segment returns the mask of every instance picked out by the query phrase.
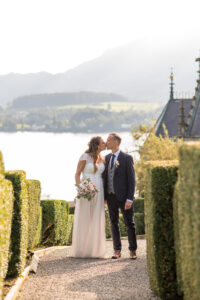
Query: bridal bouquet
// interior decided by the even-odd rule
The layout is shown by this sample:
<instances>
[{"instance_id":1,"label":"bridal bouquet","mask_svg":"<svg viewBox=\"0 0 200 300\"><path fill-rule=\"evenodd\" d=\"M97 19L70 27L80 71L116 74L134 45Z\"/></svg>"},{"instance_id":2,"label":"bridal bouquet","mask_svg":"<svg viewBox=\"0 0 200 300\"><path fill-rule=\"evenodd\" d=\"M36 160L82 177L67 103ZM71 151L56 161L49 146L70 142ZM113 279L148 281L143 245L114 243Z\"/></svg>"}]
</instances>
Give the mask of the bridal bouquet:
<instances>
[{"instance_id":1,"label":"bridal bouquet","mask_svg":"<svg viewBox=\"0 0 200 300\"><path fill-rule=\"evenodd\" d=\"M76 184L75 186L77 187L77 195L75 199L75 200L77 199L84 198L88 200L89 201L91 201L94 197L98 191L95 184L88 178L83 180L82 180L80 184Z\"/></svg>"}]
</instances>

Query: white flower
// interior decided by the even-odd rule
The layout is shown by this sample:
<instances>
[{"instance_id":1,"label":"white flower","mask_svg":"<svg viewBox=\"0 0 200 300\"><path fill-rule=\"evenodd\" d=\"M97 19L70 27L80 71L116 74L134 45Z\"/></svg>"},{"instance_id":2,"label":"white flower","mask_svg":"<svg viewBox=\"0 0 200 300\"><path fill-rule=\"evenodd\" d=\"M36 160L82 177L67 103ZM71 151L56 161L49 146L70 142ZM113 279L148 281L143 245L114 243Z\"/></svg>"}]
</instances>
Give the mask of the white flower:
<instances>
[{"instance_id":1,"label":"white flower","mask_svg":"<svg viewBox=\"0 0 200 300\"><path fill-rule=\"evenodd\" d=\"M115 161L115 166L116 168L120 165L118 160Z\"/></svg>"}]
</instances>

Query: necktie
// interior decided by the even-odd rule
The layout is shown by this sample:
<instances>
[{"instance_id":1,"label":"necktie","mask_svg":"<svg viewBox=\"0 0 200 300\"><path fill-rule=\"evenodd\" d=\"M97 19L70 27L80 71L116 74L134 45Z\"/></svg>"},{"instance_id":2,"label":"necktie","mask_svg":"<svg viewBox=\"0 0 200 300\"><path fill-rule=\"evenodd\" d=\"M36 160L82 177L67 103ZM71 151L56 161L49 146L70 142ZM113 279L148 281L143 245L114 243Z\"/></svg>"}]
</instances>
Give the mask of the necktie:
<instances>
[{"instance_id":1,"label":"necktie","mask_svg":"<svg viewBox=\"0 0 200 300\"><path fill-rule=\"evenodd\" d=\"M113 168L114 162L115 154L112 154L111 163L111 170Z\"/></svg>"}]
</instances>

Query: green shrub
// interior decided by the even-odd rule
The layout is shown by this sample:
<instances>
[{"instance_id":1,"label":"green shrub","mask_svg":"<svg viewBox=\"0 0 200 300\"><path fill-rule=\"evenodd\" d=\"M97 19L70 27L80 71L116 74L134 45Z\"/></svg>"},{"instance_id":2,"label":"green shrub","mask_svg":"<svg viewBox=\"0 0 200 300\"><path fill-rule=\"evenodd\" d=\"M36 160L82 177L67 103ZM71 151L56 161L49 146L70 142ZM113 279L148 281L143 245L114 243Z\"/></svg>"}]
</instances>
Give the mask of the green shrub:
<instances>
[{"instance_id":1,"label":"green shrub","mask_svg":"<svg viewBox=\"0 0 200 300\"><path fill-rule=\"evenodd\" d=\"M66 245L67 241L67 237L68 215L68 204L66 201L62 200L43 200L41 201L42 211L42 243L46 245Z\"/></svg>"},{"instance_id":2,"label":"green shrub","mask_svg":"<svg viewBox=\"0 0 200 300\"><path fill-rule=\"evenodd\" d=\"M74 215L70 215L69 213L68 217L67 228L66 241L66 245L70 245L72 244L72 240L73 226Z\"/></svg>"},{"instance_id":3,"label":"green shrub","mask_svg":"<svg viewBox=\"0 0 200 300\"><path fill-rule=\"evenodd\" d=\"M8 276L15 276L19 274L23 271L26 264L26 260L28 240L28 211L27 190L26 175L24 171L9 171L5 173L5 177L12 182L14 193L14 206L12 223L11 238L11 248L10 246L11 254L8 270Z\"/></svg>"},{"instance_id":4,"label":"green shrub","mask_svg":"<svg viewBox=\"0 0 200 300\"><path fill-rule=\"evenodd\" d=\"M69 207L69 213L70 215L74 214L75 210L75 207Z\"/></svg>"},{"instance_id":5,"label":"green shrub","mask_svg":"<svg viewBox=\"0 0 200 300\"><path fill-rule=\"evenodd\" d=\"M135 168L137 180L137 190L142 198L144 194L145 188L145 165L147 161L163 161L174 160L178 159L178 152L179 148L184 142L180 139L176 139L168 137L168 132L165 126L163 126L164 136L159 136L159 137L155 135L155 126L150 126L140 125L136 130L132 130L132 134L134 139L134 146L139 149L137 150L139 154L140 158L139 160L135 162Z\"/></svg>"},{"instance_id":6,"label":"green shrub","mask_svg":"<svg viewBox=\"0 0 200 300\"><path fill-rule=\"evenodd\" d=\"M4 175L5 172L3 158L1 151L0 154L0 174L3 175Z\"/></svg>"},{"instance_id":7,"label":"green shrub","mask_svg":"<svg viewBox=\"0 0 200 300\"><path fill-rule=\"evenodd\" d=\"M144 199L142 198L136 198L134 201L134 213L144 213Z\"/></svg>"},{"instance_id":8,"label":"green shrub","mask_svg":"<svg viewBox=\"0 0 200 300\"><path fill-rule=\"evenodd\" d=\"M147 241L147 262L150 285L155 294L159 296L162 299L178 299L177 291L176 270L176 264L174 244L173 212L173 197L174 187L177 180L177 171L178 169L176 161L156 162L150 162L147 166L146 180L145 197L145 230Z\"/></svg>"},{"instance_id":9,"label":"green shrub","mask_svg":"<svg viewBox=\"0 0 200 300\"><path fill-rule=\"evenodd\" d=\"M176 191L174 199L174 211L175 233L175 241L177 261L177 274L179 289L179 294L183 293L186 300L192 299L195 300L199 299L200 291L200 216L200 143L189 143L182 146L179 151L180 161L180 165L179 178L176 187Z\"/></svg>"},{"instance_id":10,"label":"green shrub","mask_svg":"<svg viewBox=\"0 0 200 300\"><path fill-rule=\"evenodd\" d=\"M8 267L9 253L10 240L11 230L12 217L13 207L13 203L14 199L13 194L13 190L12 185L10 181L4 179L4 178L1 174L0 177L0 298L1 300L2 292L2 286L3 286L2 282L6 275Z\"/></svg>"},{"instance_id":11,"label":"green shrub","mask_svg":"<svg viewBox=\"0 0 200 300\"><path fill-rule=\"evenodd\" d=\"M144 213L136 213L134 214L134 218L136 229L136 234L139 235L144 235L145 233L144 217Z\"/></svg>"},{"instance_id":12,"label":"green shrub","mask_svg":"<svg viewBox=\"0 0 200 300\"><path fill-rule=\"evenodd\" d=\"M144 234L144 213L134 213L134 219L136 227L136 232L139 236L140 235ZM109 213L107 208L105 209L106 225L106 229L105 227L106 233L106 237L107 239L112 237L110 224ZM119 223L120 233L122 237L127 237L127 229L124 223L123 215L121 213L119 216Z\"/></svg>"},{"instance_id":13,"label":"green shrub","mask_svg":"<svg viewBox=\"0 0 200 300\"><path fill-rule=\"evenodd\" d=\"M127 229L124 222L123 216L121 213L119 216L119 225L120 233L121 237L127 237Z\"/></svg>"},{"instance_id":14,"label":"green shrub","mask_svg":"<svg viewBox=\"0 0 200 300\"><path fill-rule=\"evenodd\" d=\"M37 228L39 217L40 202L41 188L40 182L37 180L27 180L28 194L28 213L29 217L28 224L28 249L32 249L36 246L37 246L38 241L36 237Z\"/></svg>"},{"instance_id":15,"label":"green shrub","mask_svg":"<svg viewBox=\"0 0 200 300\"><path fill-rule=\"evenodd\" d=\"M37 219L36 231L34 236L33 243L36 246L40 245L42 237L42 208L40 205L39 210L39 211Z\"/></svg>"},{"instance_id":16,"label":"green shrub","mask_svg":"<svg viewBox=\"0 0 200 300\"><path fill-rule=\"evenodd\" d=\"M111 233L110 222L108 209L106 206L105 211L105 224L106 236L107 240L109 237L110 239L112 235Z\"/></svg>"}]
</instances>

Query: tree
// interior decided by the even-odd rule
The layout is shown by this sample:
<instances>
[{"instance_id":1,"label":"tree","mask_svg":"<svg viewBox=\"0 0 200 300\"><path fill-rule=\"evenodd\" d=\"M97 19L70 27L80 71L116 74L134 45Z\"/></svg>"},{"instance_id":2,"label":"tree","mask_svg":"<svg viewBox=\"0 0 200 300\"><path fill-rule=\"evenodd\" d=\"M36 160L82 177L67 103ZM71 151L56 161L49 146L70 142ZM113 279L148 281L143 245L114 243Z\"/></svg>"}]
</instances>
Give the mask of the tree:
<instances>
[{"instance_id":1,"label":"tree","mask_svg":"<svg viewBox=\"0 0 200 300\"><path fill-rule=\"evenodd\" d=\"M144 193L145 181L145 165L147 161L164 160L178 160L178 148L182 145L183 141L180 139L175 139L169 138L167 130L165 126L163 126L164 132L164 137L160 136L159 137L155 135L155 131L154 126L146 126L140 125L136 130L132 130L132 135L137 144L138 149L137 150L139 154L139 160L135 162L135 166L137 181L137 189L141 197Z\"/></svg>"}]
</instances>

